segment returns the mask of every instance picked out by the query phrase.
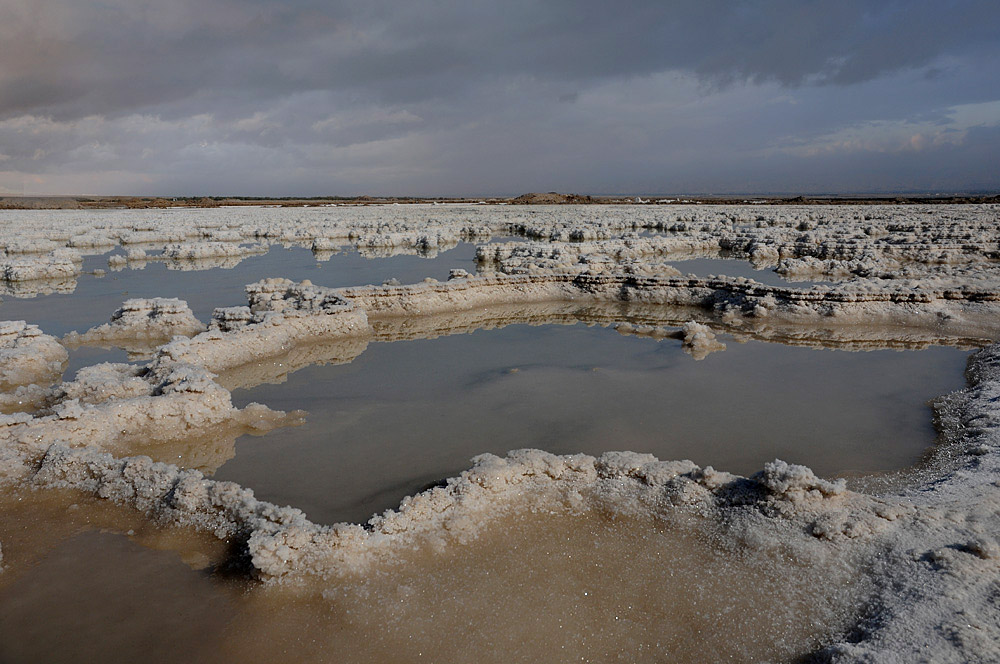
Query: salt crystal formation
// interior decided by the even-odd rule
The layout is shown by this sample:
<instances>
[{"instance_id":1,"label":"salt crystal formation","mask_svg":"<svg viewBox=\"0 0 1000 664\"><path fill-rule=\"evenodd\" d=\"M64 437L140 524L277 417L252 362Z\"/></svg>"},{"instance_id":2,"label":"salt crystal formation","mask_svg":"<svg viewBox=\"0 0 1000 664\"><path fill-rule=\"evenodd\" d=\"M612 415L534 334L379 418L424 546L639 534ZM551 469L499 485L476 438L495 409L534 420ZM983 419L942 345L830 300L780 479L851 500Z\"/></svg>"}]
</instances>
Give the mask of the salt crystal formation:
<instances>
[{"instance_id":1,"label":"salt crystal formation","mask_svg":"<svg viewBox=\"0 0 1000 664\"><path fill-rule=\"evenodd\" d=\"M34 384L49 384L60 376L68 357L66 350L53 337L43 334L37 326L28 324L23 321L0 322L0 389L5 391L20 386Z\"/></svg>"},{"instance_id":2,"label":"salt crystal formation","mask_svg":"<svg viewBox=\"0 0 1000 664\"><path fill-rule=\"evenodd\" d=\"M68 359L67 350L54 338L42 333L37 326L28 324L23 321L0 322L0 413L9 414L38 407L47 397L50 386L59 380Z\"/></svg>"},{"instance_id":3,"label":"salt crystal formation","mask_svg":"<svg viewBox=\"0 0 1000 664\"><path fill-rule=\"evenodd\" d=\"M128 247L126 257L108 259L113 269L145 261L240 257L277 242L327 252L346 245L379 255L404 252L428 255L461 241L513 235L532 240L479 246L477 275L455 270L447 281L332 289L275 278L247 286L248 306L217 309L206 330L178 300L129 300L108 324L67 338L67 344L123 344L152 339L160 343L144 365L106 364L85 368L73 380L54 385L67 354L58 341L19 321L0 324L0 376L6 393L36 385L34 405L0 416L0 484L78 490L139 511L155 521L202 529L239 545L259 579L302 591L331 578L330 591L384 569L420 549L436 555L474 543L495 525L531 514L576 515L615 514L669 521L685 514L717 532L730 551L780 551L792 568L820 570L813 585L836 597L835 560L866 581L863 615L829 637L812 655L820 661L988 661L1000 658L996 594L1000 566L1000 346L990 345L1000 334L1000 210L995 206L844 206L829 207L511 208L413 209L225 210L170 217L154 211L64 214L10 214L21 237L0 237L4 282L77 275L80 262L66 252ZM935 406L943 441L918 475L881 494L859 493L776 459L750 478L630 452L558 456L534 449L478 457L470 469L362 524L317 525L298 510L257 500L250 489L205 476L232 454L231 442L239 433L289 424L295 419L257 404L235 408L227 387L254 385L311 362L350 361L371 341L433 336L518 322L558 321L570 315L617 327L620 333L678 339L696 360L725 347L715 335L859 348L951 345L983 348L970 361L967 389L940 399ZM739 257L793 279L825 279L832 285L772 287L744 278L687 276L664 264L684 257ZM291 368L267 369L267 359L288 357Z\"/></svg>"},{"instance_id":4,"label":"salt crystal formation","mask_svg":"<svg viewBox=\"0 0 1000 664\"><path fill-rule=\"evenodd\" d=\"M136 348L158 347L176 336L190 337L205 330L206 326L196 319L186 303L175 298L127 299L118 310L113 313L110 322L96 327L84 333L71 332L63 339L63 343L72 348L84 345Z\"/></svg>"},{"instance_id":5,"label":"salt crystal formation","mask_svg":"<svg viewBox=\"0 0 1000 664\"><path fill-rule=\"evenodd\" d=\"M711 353L725 350L726 347L724 343L717 341L715 334L708 326L694 321L688 321L682 328L683 340L685 351L689 352L695 360L701 360Z\"/></svg>"}]
</instances>

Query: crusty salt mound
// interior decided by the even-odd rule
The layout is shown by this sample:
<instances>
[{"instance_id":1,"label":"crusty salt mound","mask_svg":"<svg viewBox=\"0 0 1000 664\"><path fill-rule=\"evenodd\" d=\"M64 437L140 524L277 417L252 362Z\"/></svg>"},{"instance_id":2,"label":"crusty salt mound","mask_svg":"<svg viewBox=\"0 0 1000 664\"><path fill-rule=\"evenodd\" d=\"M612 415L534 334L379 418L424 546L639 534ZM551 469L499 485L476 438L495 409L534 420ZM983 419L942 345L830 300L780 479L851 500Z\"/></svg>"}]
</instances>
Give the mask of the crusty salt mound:
<instances>
[{"instance_id":1,"label":"crusty salt mound","mask_svg":"<svg viewBox=\"0 0 1000 664\"><path fill-rule=\"evenodd\" d=\"M68 358L67 350L54 338L42 333L37 326L27 324L23 321L0 322L0 413L7 414L22 411L29 411L39 406L47 396L49 387L60 379Z\"/></svg>"},{"instance_id":2,"label":"crusty salt mound","mask_svg":"<svg viewBox=\"0 0 1000 664\"><path fill-rule=\"evenodd\" d=\"M206 326L194 317L186 302L173 298L153 298L149 299L132 299L125 301L121 307L113 313L109 323L93 328L84 333L70 332L62 342L71 348L84 345L111 347L116 346L132 350L154 349L176 336L190 337L205 330Z\"/></svg>"},{"instance_id":3,"label":"crusty salt mound","mask_svg":"<svg viewBox=\"0 0 1000 664\"><path fill-rule=\"evenodd\" d=\"M628 551L671 552L692 565L668 568L678 577L700 579L677 597L677 615L707 615L692 600L710 586L722 597L733 592L696 573L720 561L716 577L784 591L781 601L739 604L743 614L770 616L762 623L746 624L715 605L730 639L718 651L736 659L812 657L819 661L990 661L1000 658L1000 620L995 610L1000 528L1000 349L1000 276L995 265L1000 231L997 206L572 208L473 208L444 212L427 208L206 211L164 221L154 212L65 213L57 220L16 212L22 238L0 237L9 265L37 265L41 275L66 246L83 253L127 246L126 256L109 258L112 269L155 259L185 262L242 256L247 248L282 243L321 252L348 245L373 255L431 254L463 241L515 235L529 240L479 246L477 275L455 270L448 281L335 289L271 278L247 286L248 306L217 309L206 330L178 300L127 301L109 324L67 338L67 343L128 344L148 339L158 346L142 365L102 364L80 370L73 380L55 384L66 356L60 343L23 323L0 324L0 366L7 395L35 385L32 405L0 416L0 485L85 492L162 523L192 528L226 539L251 576L265 582L261 593L339 608L351 637L370 646L372 662L441 644L440 632L469 630L462 609L514 634L506 652L536 641L541 649L520 654L555 659L562 655L543 651L551 641L575 655L655 660L689 656L702 627L685 633L658 603L629 614L605 565L629 558ZM725 347L717 335L849 348L986 347L970 361L967 389L935 404L942 442L918 472L902 476L880 493L861 493L776 459L751 478L628 452L559 456L533 449L477 457L470 469L361 524L315 525L299 510L257 500L250 489L206 476L232 455L235 436L300 421L257 404L236 409L228 390L271 381L309 363L350 361L370 342L420 338L522 322L571 321L614 325L620 333L678 339L696 360ZM524 618L539 596L509 594L506 588L552 588L550 597L565 597L571 563L545 566L552 556L585 553L583 531L602 553L583 576L606 601L596 613L578 601L552 600L549 615L576 616L571 639L547 638L552 622L531 633ZM667 262L717 256L744 259L790 278L834 282L807 288L764 285L750 279L685 275ZM504 602L477 600L467 589L488 587L485 571L493 569L515 618L495 613ZM625 616L633 628L607 627L614 653L585 642L606 615ZM622 562L630 578L666 584L661 561ZM515 571L505 557L520 546L535 555ZM475 634L469 636L485 655L504 638ZM561 553L548 532L575 544ZM545 585L544 577L561 578L559 589ZM772 638L770 651L749 649Z\"/></svg>"},{"instance_id":4,"label":"crusty salt mound","mask_svg":"<svg viewBox=\"0 0 1000 664\"><path fill-rule=\"evenodd\" d=\"M718 341L713 331L706 325L693 321L686 322L682 329L683 341L685 350L690 353L695 360L701 360L711 353L725 350L725 344Z\"/></svg>"},{"instance_id":5,"label":"crusty salt mound","mask_svg":"<svg viewBox=\"0 0 1000 664\"><path fill-rule=\"evenodd\" d=\"M64 347L54 338L41 332L37 326L28 324L23 321L8 321L0 323L0 389L6 391L19 386L35 384L50 384L61 375L68 356Z\"/></svg>"}]
</instances>

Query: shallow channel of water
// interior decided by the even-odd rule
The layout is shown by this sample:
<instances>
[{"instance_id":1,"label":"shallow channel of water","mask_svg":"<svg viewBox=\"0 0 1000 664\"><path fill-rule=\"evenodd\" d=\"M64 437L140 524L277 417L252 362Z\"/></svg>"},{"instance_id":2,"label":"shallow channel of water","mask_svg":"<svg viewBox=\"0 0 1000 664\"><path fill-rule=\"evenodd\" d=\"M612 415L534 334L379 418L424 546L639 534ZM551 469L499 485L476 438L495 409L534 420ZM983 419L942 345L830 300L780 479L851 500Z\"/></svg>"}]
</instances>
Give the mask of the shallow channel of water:
<instances>
[{"instance_id":1,"label":"shallow channel of water","mask_svg":"<svg viewBox=\"0 0 1000 664\"><path fill-rule=\"evenodd\" d=\"M833 282L818 280L801 280L791 281L784 278L771 268L756 269L748 260L725 258L694 258L681 261L672 261L668 264L673 266L684 274L693 274L703 278L711 275L748 278L767 285L785 288L808 288L813 285L826 285Z\"/></svg>"},{"instance_id":2,"label":"shallow channel of water","mask_svg":"<svg viewBox=\"0 0 1000 664\"><path fill-rule=\"evenodd\" d=\"M446 281L450 268L460 268L475 272L475 244L461 243L455 248L428 259L415 255L401 255L384 258L367 258L352 250L345 250L320 262L309 249L299 247L285 248L274 244L266 254L247 257L234 267L185 271L158 261L150 261L141 269L127 268L117 272L109 271L101 278L91 274L97 268L106 269L108 255L85 258L84 269L73 293L55 293L27 298L5 296L0 304L0 320L23 320L40 326L45 333L61 336L70 330L83 331L106 322L123 301L130 298L170 297L185 300L197 318L207 323L216 307L246 305L245 285L269 277L283 277L298 281L308 279L321 286L335 287L379 284L393 277L404 283L416 283L427 277Z\"/></svg>"}]
</instances>

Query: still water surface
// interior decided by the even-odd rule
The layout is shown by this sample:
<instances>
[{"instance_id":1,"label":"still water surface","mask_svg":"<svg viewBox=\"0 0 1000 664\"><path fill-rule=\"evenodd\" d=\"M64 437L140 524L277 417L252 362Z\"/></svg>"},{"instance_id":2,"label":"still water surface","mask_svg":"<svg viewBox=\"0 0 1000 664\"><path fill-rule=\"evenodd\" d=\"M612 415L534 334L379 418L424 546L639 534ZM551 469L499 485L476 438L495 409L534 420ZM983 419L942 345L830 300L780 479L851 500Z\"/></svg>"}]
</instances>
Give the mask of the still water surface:
<instances>
[{"instance_id":1,"label":"still water surface","mask_svg":"<svg viewBox=\"0 0 1000 664\"><path fill-rule=\"evenodd\" d=\"M943 346L925 350L852 352L756 342L738 343L723 334L728 349L697 362L682 351L680 341L624 336L609 328L579 325L510 326L431 339L371 344L350 364L311 366L291 374L285 383L234 391L234 403L257 401L282 410L305 409L309 414L305 425L238 440L236 455L215 476L253 487L259 498L302 508L316 521L363 520L429 483L458 473L478 454L528 447L564 454L627 450L652 454L661 459L684 459L741 474L753 473L775 458L806 465L825 476L894 470L916 462L935 437L928 400L962 387L967 353Z\"/></svg>"}]
</instances>

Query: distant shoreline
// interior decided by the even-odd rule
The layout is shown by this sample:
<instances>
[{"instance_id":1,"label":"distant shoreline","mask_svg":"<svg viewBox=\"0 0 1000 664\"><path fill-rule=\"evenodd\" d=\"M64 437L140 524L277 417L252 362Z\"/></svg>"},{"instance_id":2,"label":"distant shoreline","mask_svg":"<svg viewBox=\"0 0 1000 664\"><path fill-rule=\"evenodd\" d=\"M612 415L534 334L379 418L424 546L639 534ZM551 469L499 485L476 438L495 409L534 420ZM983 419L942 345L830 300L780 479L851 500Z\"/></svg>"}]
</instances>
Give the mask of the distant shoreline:
<instances>
[{"instance_id":1,"label":"distant shoreline","mask_svg":"<svg viewBox=\"0 0 1000 664\"><path fill-rule=\"evenodd\" d=\"M550 192L526 194L515 198L379 197L368 196L299 198L295 197L260 198L256 197L168 197L144 196L0 196L0 210L55 209L123 209L249 207L258 206L283 207L315 207L436 204L507 205L609 204L616 205L731 205L735 204L768 205L828 205L851 204L881 205L918 204L1000 204L1000 194L972 195L901 195L897 194L875 195L758 196L738 195L702 196L593 196Z\"/></svg>"}]
</instances>

